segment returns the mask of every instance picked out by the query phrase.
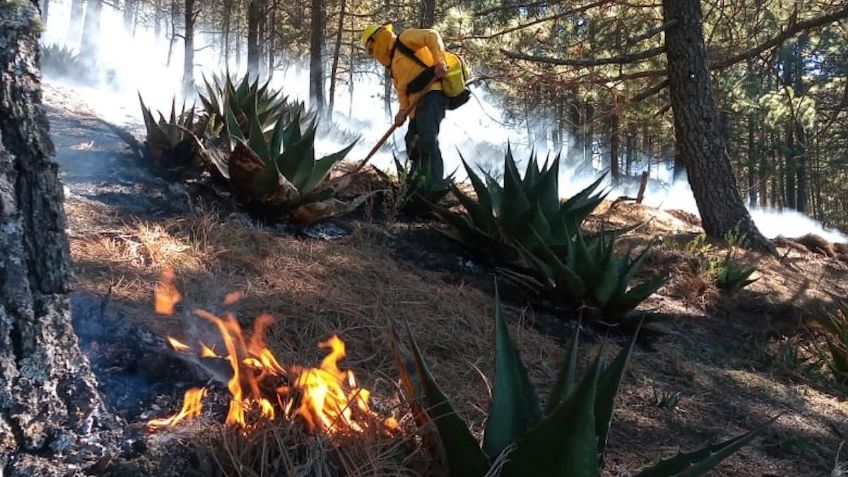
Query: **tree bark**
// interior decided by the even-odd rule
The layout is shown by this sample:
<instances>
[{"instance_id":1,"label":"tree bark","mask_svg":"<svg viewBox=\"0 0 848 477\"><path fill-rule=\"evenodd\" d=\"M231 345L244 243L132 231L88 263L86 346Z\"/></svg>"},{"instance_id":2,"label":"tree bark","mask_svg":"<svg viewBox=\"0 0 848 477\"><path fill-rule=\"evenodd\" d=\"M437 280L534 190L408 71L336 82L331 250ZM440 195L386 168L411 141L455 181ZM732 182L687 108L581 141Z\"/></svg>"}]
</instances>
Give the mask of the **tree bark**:
<instances>
[{"instance_id":1,"label":"tree bark","mask_svg":"<svg viewBox=\"0 0 848 477\"><path fill-rule=\"evenodd\" d=\"M785 127L786 141L786 152L784 173L785 195L785 200L786 206L792 209L796 208L795 182L796 174L796 156L797 154L794 134L795 130L794 126L791 122Z\"/></svg>"},{"instance_id":2,"label":"tree bark","mask_svg":"<svg viewBox=\"0 0 848 477\"><path fill-rule=\"evenodd\" d=\"M344 21L346 17L346 0L341 0L339 14L336 36L336 41L331 68L329 92L328 105L328 116L332 117L334 108L337 80L337 74L341 50Z\"/></svg>"},{"instance_id":3,"label":"tree bark","mask_svg":"<svg viewBox=\"0 0 848 477\"><path fill-rule=\"evenodd\" d=\"M37 70L38 30L34 23L38 12L35 0L31 3L7 4L4 8L4 19L0 30L0 76L0 230L0 325L0 455L16 452L36 452L47 458L63 439L89 432L103 407L86 357L80 352L71 321L69 306L70 259L62 203L62 186L58 179L57 166L50 158L53 153L46 116L41 106L40 76ZM10 475L24 475L26 470L16 470L12 463Z\"/></svg>"},{"instance_id":4,"label":"tree bark","mask_svg":"<svg viewBox=\"0 0 848 477\"><path fill-rule=\"evenodd\" d=\"M194 74L193 70L194 62L194 44L193 40L194 34L195 9L194 8L195 0L185 0L184 19L184 59L183 84L184 92L188 93L194 89Z\"/></svg>"},{"instance_id":5,"label":"tree bark","mask_svg":"<svg viewBox=\"0 0 848 477\"><path fill-rule=\"evenodd\" d=\"M41 0L40 4L41 16L42 19L45 24L48 22L49 10L49 0Z\"/></svg>"},{"instance_id":6,"label":"tree bark","mask_svg":"<svg viewBox=\"0 0 848 477\"><path fill-rule=\"evenodd\" d=\"M179 6L176 0L171 0L170 9L170 30L169 45L166 62L166 67L170 67L174 48L177 37L177 28L178 28L180 13Z\"/></svg>"},{"instance_id":7,"label":"tree bark","mask_svg":"<svg viewBox=\"0 0 848 477\"><path fill-rule=\"evenodd\" d=\"M432 28L435 23L435 0L421 0L420 8L419 27L422 28Z\"/></svg>"},{"instance_id":8,"label":"tree bark","mask_svg":"<svg viewBox=\"0 0 848 477\"><path fill-rule=\"evenodd\" d=\"M68 33L68 42L72 45L80 44L82 28L84 0L71 0L70 21Z\"/></svg>"},{"instance_id":9,"label":"tree bark","mask_svg":"<svg viewBox=\"0 0 848 477\"><path fill-rule=\"evenodd\" d=\"M253 75L260 75L260 65L262 54L260 44L260 33L261 25L264 13L264 0L250 0L248 5L247 22L248 29L247 36L248 72Z\"/></svg>"},{"instance_id":10,"label":"tree bark","mask_svg":"<svg viewBox=\"0 0 848 477\"><path fill-rule=\"evenodd\" d=\"M323 112L325 103L323 85L324 78L323 69L324 27L324 10L323 6L324 2L320 0L312 0L311 24L310 29L310 99L313 103L314 110L320 114Z\"/></svg>"},{"instance_id":11,"label":"tree bark","mask_svg":"<svg viewBox=\"0 0 848 477\"><path fill-rule=\"evenodd\" d=\"M617 112L613 111L611 116L609 125L610 129L610 172L612 183L616 185L620 183L620 135L619 126L620 120Z\"/></svg>"},{"instance_id":12,"label":"tree bark","mask_svg":"<svg viewBox=\"0 0 848 477\"><path fill-rule=\"evenodd\" d=\"M755 132L756 116L753 112L748 115L747 128L748 137L747 140L747 174L748 196L748 205L753 208L757 205L756 176L757 156L755 138Z\"/></svg>"},{"instance_id":13,"label":"tree bark","mask_svg":"<svg viewBox=\"0 0 848 477\"><path fill-rule=\"evenodd\" d=\"M223 51L224 71L229 67L230 49L230 29L232 6L232 0L224 0L223 5L224 11L222 21Z\"/></svg>"},{"instance_id":14,"label":"tree bark","mask_svg":"<svg viewBox=\"0 0 848 477\"><path fill-rule=\"evenodd\" d=\"M720 136L718 112L709 75L706 50L704 41L701 8L699 0L663 0L664 21L677 21L666 30L665 41L671 103L674 114L675 132L678 152L687 169L688 177L702 220L705 232L711 237L722 238L734 231L744 234L750 247L773 252L773 246L763 237L752 220L740 195L728 156Z\"/></svg>"},{"instance_id":15,"label":"tree bark","mask_svg":"<svg viewBox=\"0 0 848 477\"><path fill-rule=\"evenodd\" d=\"M84 23L82 33L80 56L88 69L92 70L97 67L99 53L100 31L100 21L102 4L100 0L87 0L86 5Z\"/></svg>"},{"instance_id":16,"label":"tree bark","mask_svg":"<svg viewBox=\"0 0 848 477\"><path fill-rule=\"evenodd\" d=\"M587 171L592 171L593 163L594 143L594 104L591 99L587 99L584 103L584 110L582 132L583 135L582 140L583 147L582 154L582 167Z\"/></svg>"},{"instance_id":17,"label":"tree bark","mask_svg":"<svg viewBox=\"0 0 848 477\"><path fill-rule=\"evenodd\" d=\"M135 0L125 0L124 5L123 17L124 27L126 31L132 33L134 28L133 29L136 7Z\"/></svg>"}]
</instances>

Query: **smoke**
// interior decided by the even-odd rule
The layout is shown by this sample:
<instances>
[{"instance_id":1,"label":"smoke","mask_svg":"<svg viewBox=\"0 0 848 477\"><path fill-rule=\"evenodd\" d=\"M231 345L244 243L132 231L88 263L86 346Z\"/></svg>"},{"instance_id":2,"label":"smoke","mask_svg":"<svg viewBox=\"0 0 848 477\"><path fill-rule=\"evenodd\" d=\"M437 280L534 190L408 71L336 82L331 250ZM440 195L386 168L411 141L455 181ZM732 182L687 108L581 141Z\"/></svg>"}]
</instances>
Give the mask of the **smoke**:
<instances>
[{"instance_id":1,"label":"smoke","mask_svg":"<svg viewBox=\"0 0 848 477\"><path fill-rule=\"evenodd\" d=\"M178 107L184 99L190 105L197 97L180 98L182 84L183 44L179 37L172 44L164 37L157 37L151 27L138 23L133 36L125 30L121 12L104 2L101 14L98 61L94 85L74 83L73 88L98 115L111 122L138 132L142 126L137 94L153 109L168 110L175 95ZM473 88L474 97L458 110L446 112L439 137L446 172L456 171L458 181L467 178L460 158L496 176L501 172L504 152L508 141L521 166L535 149L542 157L555 148L552 143L531 136L526 124L508 120L495 98L482 87ZM337 87L332 125L326 125L316 144L317 154L328 154L349 145L351 136L359 136L359 141L348 157L353 160L362 159L391 125L391 120L384 110L382 68L375 63L370 70L355 73L353 84L340 83ZM632 175L614 188L608 176L604 187L611 190L610 197L635 197L639 186L637 176L650 167L650 176L644 203L662 209L680 209L698 213L691 190L685 180L672 181L673 171L668 163L659 165L642 162L633 164ZM767 237L781 235L794 237L813 232L835 242L848 242L848 237L837 231L824 229L818 222L796 212L755 209L751 211L755 222ZM236 64L234 56L226 66L216 39L204 33L201 25L195 35L195 79L201 85L202 74L208 77L228 69L233 72L245 70L246 55L239 55L243 61ZM560 172L560 193L564 196L571 195L590 184L606 166L602 146L595 142L588 150L588 160L581 160L583 168L563 163ZM79 52L79 38L68 38L82 30L82 25L70 25L70 0L52 0L43 44L65 45ZM308 103L308 70L303 63L294 63L274 72L271 85L282 89L285 95ZM383 149L372 160L372 164L384 170L394 170L393 155L404 158L404 125L389 138L387 150ZM584 152L575 153L567 148L574 142L566 137L562 157L582 156ZM70 82L69 78L53 78L60 81ZM395 110L397 103L393 97L392 103Z\"/></svg>"}]
</instances>

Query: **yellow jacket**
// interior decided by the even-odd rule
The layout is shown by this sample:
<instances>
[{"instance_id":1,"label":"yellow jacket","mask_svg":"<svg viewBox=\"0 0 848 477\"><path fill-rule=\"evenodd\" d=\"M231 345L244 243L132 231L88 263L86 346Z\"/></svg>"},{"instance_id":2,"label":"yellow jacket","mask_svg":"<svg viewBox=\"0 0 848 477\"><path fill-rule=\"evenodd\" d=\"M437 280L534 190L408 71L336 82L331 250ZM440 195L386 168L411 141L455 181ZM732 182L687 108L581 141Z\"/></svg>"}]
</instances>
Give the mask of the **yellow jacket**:
<instances>
[{"instance_id":1,"label":"yellow jacket","mask_svg":"<svg viewBox=\"0 0 848 477\"><path fill-rule=\"evenodd\" d=\"M409 111L409 107L411 98L406 94L408 84L425 69L413 60L399 51L395 51L393 58L391 53L397 38L389 32L385 34L379 34L374 37L374 56L379 62L390 68L395 89L398 95L401 109L407 110L410 117L414 117L414 110ZM445 48L441 37L437 31L430 29L407 29L397 37L406 46L416 52L416 56L429 66L445 61ZM430 90L442 90L441 81L435 81L428 90L417 93L413 96L423 95Z\"/></svg>"}]
</instances>

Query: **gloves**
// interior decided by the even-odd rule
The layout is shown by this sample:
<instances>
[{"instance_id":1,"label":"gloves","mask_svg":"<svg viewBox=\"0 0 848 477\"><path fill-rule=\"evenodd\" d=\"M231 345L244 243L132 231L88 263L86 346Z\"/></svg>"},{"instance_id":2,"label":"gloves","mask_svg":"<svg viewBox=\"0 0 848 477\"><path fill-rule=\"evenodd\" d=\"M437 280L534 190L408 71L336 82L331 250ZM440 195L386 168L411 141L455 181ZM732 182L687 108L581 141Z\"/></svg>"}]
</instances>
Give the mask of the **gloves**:
<instances>
[{"instance_id":1,"label":"gloves","mask_svg":"<svg viewBox=\"0 0 848 477\"><path fill-rule=\"evenodd\" d=\"M406 110L400 109L396 115L394 121L394 126L399 127L405 123L408 114Z\"/></svg>"}]
</instances>

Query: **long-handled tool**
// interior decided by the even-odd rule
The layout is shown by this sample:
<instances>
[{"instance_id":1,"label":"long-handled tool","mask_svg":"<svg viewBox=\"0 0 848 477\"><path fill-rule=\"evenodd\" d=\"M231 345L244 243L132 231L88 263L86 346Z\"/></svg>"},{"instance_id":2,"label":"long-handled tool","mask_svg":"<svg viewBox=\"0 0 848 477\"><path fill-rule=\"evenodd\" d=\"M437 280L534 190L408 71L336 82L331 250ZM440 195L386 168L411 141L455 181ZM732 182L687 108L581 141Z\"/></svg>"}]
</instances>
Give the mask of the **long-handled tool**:
<instances>
[{"instance_id":1,"label":"long-handled tool","mask_svg":"<svg viewBox=\"0 0 848 477\"><path fill-rule=\"evenodd\" d=\"M350 171L349 175L353 175L359 172L370 160L399 126L396 120L369 152L363 160L359 162L355 168ZM438 80L435 76L423 89L421 94L416 95L413 100L411 100L406 114L408 117L408 112L414 109L417 104L429 90L430 86Z\"/></svg>"}]
</instances>

